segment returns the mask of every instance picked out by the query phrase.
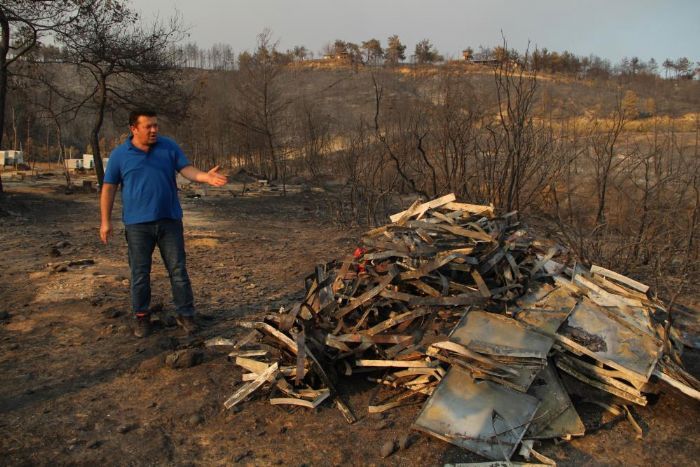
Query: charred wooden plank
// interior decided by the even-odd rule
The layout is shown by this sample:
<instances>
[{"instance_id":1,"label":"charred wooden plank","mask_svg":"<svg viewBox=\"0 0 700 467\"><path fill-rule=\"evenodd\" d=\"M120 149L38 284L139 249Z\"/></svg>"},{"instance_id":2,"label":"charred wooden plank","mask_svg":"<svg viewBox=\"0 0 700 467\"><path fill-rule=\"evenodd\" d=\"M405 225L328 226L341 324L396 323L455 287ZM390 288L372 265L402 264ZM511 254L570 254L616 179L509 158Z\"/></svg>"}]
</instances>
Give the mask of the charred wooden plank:
<instances>
[{"instance_id":1,"label":"charred wooden plank","mask_svg":"<svg viewBox=\"0 0 700 467\"><path fill-rule=\"evenodd\" d=\"M475 305L480 305L485 302L484 298L477 295L466 294L462 294L450 296L432 297L428 297L418 296L407 293L385 290L380 293L381 296L398 300L405 302L412 306L452 306Z\"/></svg>"},{"instance_id":2,"label":"charred wooden plank","mask_svg":"<svg viewBox=\"0 0 700 467\"><path fill-rule=\"evenodd\" d=\"M265 382L273 379L277 373L278 369L278 363L274 363L265 370L253 381L241 387L230 396L224 403L225 408L229 409L239 403L265 383Z\"/></svg>"},{"instance_id":3,"label":"charred wooden plank","mask_svg":"<svg viewBox=\"0 0 700 467\"><path fill-rule=\"evenodd\" d=\"M251 322L241 321L237 324L242 327L253 328L262 331L276 339L288 350L295 355L299 352L295 342L287 336L266 323L260 322Z\"/></svg>"},{"instance_id":4,"label":"charred wooden plank","mask_svg":"<svg viewBox=\"0 0 700 467\"><path fill-rule=\"evenodd\" d=\"M354 300L353 300L347 305L336 312L335 318L339 319L351 312L377 295L389 285L398 274L398 269L395 265L391 265L386 275L381 279L377 285Z\"/></svg>"},{"instance_id":5,"label":"charred wooden plank","mask_svg":"<svg viewBox=\"0 0 700 467\"><path fill-rule=\"evenodd\" d=\"M386 367L409 368L430 368L434 366L432 363L424 360L419 361L403 360L386 360L364 359L359 359L355 361L355 365L359 367Z\"/></svg>"},{"instance_id":6,"label":"charred wooden plank","mask_svg":"<svg viewBox=\"0 0 700 467\"><path fill-rule=\"evenodd\" d=\"M405 272L400 274L399 278L401 281L405 281L413 279L418 279L427 275L433 271L445 265L458 258L466 256L459 253L452 253L444 256L441 256L423 265L416 270Z\"/></svg>"},{"instance_id":7,"label":"charred wooden plank","mask_svg":"<svg viewBox=\"0 0 700 467\"><path fill-rule=\"evenodd\" d=\"M304 330L302 330L296 334L295 339L295 343L298 350L296 364L297 372L296 370L295 385L300 386L305 374L306 358L305 353L306 347Z\"/></svg>"},{"instance_id":8,"label":"charred wooden plank","mask_svg":"<svg viewBox=\"0 0 700 467\"><path fill-rule=\"evenodd\" d=\"M580 380L587 384L617 396L621 398L635 403L639 405L645 406L647 402L646 398L635 395L605 383L594 378L589 377L566 363L563 361L557 361L556 366L563 371Z\"/></svg>"},{"instance_id":9,"label":"charred wooden plank","mask_svg":"<svg viewBox=\"0 0 700 467\"><path fill-rule=\"evenodd\" d=\"M433 208L439 207L456 200L454 193L449 194L422 204L417 205L415 203L407 210L391 215L390 218L391 222L396 223L404 217L407 219L415 215Z\"/></svg>"},{"instance_id":10,"label":"charred wooden plank","mask_svg":"<svg viewBox=\"0 0 700 467\"><path fill-rule=\"evenodd\" d=\"M649 290L649 286L646 285L629 278L621 274L609 270L596 265L591 266L591 273L598 274L602 276L607 277L627 286L642 293L646 294Z\"/></svg>"},{"instance_id":11,"label":"charred wooden plank","mask_svg":"<svg viewBox=\"0 0 700 467\"><path fill-rule=\"evenodd\" d=\"M431 346L440 349L449 351L470 359L480 362L509 374L516 375L519 374L507 366L500 363L486 356L471 350L464 346L455 342L447 341L432 343Z\"/></svg>"},{"instance_id":12,"label":"charred wooden plank","mask_svg":"<svg viewBox=\"0 0 700 467\"><path fill-rule=\"evenodd\" d=\"M491 292L488 287L481 275L475 270L471 270L470 273L476 284L481 294L484 298L491 298Z\"/></svg>"},{"instance_id":13,"label":"charred wooden plank","mask_svg":"<svg viewBox=\"0 0 700 467\"><path fill-rule=\"evenodd\" d=\"M457 202L453 202L445 203L442 207L446 209L457 211L462 211L471 214L479 215L483 215L489 217L493 217L494 213L494 206L479 205Z\"/></svg>"},{"instance_id":14,"label":"charred wooden plank","mask_svg":"<svg viewBox=\"0 0 700 467\"><path fill-rule=\"evenodd\" d=\"M353 334L347 334L336 336L327 335L328 337L340 342L362 343L366 342L374 344L397 344L412 340L414 338L409 335L399 335L393 334L383 335L363 334L355 333Z\"/></svg>"},{"instance_id":15,"label":"charred wooden plank","mask_svg":"<svg viewBox=\"0 0 700 467\"><path fill-rule=\"evenodd\" d=\"M430 296L437 297L442 295L440 292L419 279L406 281L420 291L425 293Z\"/></svg>"},{"instance_id":16,"label":"charred wooden plank","mask_svg":"<svg viewBox=\"0 0 700 467\"><path fill-rule=\"evenodd\" d=\"M493 237L483 232L471 230L466 228L454 225L434 224L423 221L407 221L407 226L414 229L420 228L428 231L441 232L445 232L464 237L470 238L476 240L490 242L494 241Z\"/></svg>"},{"instance_id":17,"label":"charred wooden plank","mask_svg":"<svg viewBox=\"0 0 700 467\"><path fill-rule=\"evenodd\" d=\"M371 336L374 336L384 331L405 321L414 319L421 316L431 313L432 310L426 309L418 309L413 311L407 312L388 319L361 333Z\"/></svg>"},{"instance_id":18,"label":"charred wooden plank","mask_svg":"<svg viewBox=\"0 0 700 467\"><path fill-rule=\"evenodd\" d=\"M350 408L338 393L337 390L318 360L308 347L304 350L312 363L312 368L324 384L330 391L334 398L334 402L339 411L340 411L348 423L355 423L357 419Z\"/></svg>"},{"instance_id":19,"label":"charred wooden plank","mask_svg":"<svg viewBox=\"0 0 700 467\"><path fill-rule=\"evenodd\" d=\"M269 363L262 362L255 360L243 357L236 357L235 363L245 369L253 373L261 374L269 367Z\"/></svg>"}]
</instances>

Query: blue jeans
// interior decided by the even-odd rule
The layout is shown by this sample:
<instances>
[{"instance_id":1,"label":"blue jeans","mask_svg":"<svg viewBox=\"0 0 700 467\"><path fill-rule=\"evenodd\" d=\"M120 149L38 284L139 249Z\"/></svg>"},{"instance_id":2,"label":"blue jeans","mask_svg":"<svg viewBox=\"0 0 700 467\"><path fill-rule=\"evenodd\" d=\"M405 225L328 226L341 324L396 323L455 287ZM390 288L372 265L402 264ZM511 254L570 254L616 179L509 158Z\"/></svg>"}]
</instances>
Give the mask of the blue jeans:
<instances>
[{"instance_id":1,"label":"blue jeans","mask_svg":"<svg viewBox=\"0 0 700 467\"><path fill-rule=\"evenodd\" d=\"M135 224L125 225L125 231L128 247L128 256L131 273L131 288L132 311L137 314L148 313L151 297L150 276L152 261L152 255L157 245L169 275L173 298L177 313L183 316L194 316L194 308L192 288L186 268L186 257L184 246L183 224L181 220L167 219L162 219L157 221Z\"/></svg>"}]
</instances>

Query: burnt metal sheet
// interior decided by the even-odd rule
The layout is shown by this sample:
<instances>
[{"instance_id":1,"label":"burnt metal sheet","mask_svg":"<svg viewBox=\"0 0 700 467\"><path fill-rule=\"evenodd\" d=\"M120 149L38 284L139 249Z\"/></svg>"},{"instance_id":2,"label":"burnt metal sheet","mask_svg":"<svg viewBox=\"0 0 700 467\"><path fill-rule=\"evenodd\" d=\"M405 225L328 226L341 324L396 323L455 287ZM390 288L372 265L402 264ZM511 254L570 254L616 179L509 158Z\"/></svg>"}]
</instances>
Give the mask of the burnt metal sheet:
<instances>
[{"instance_id":1,"label":"burnt metal sheet","mask_svg":"<svg viewBox=\"0 0 700 467\"><path fill-rule=\"evenodd\" d=\"M516 371L518 375L512 378L506 379L493 379L495 381L522 392L526 392L536 377L542 369L542 365L536 366L523 366L511 364L510 368Z\"/></svg>"},{"instance_id":2,"label":"burnt metal sheet","mask_svg":"<svg viewBox=\"0 0 700 467\"><path fill-rule=\"evenodd\" d=\"M637 330L650 336L656 338L657 334L652 324L652 320L650 316L648 308L642 307L631 307L628 306L624 307L606 308L610 313L614 313L614 317L624 321L625 324L630 326Z\"/></svg>"},{"instance_id":3,"label":"burnt metal sheet","mask_svg":"<svg viewBox=\"0 0 700 467\"><path fill-rule=\"evenodd\" d=\"M662 352L662 346L659 340L655 338L623 324L619 319L615 319L610 315L610 311L603 309L585 297L575 308L564 325L559 329L557 339L576 353L583 353L624 373L633 380L642 381L648 380Z\"/></svg>"},{"instance_id":4,"label":"burnt metal sheet","mask_svg":"<svg viewBox=\"0 0 700 467\"><path fill-rule=\"evenodd\" d=\"M529 325L548 335L554 335L559 327L568 317L576 305L578 300L572 296L571 290L561 287L557 287L543 297L533 303L532 299L528 299L523 303L528 303L527 307L522 308L515 313L516 319Z\"/></svg>"},{"instance_id":5,"label":"burnt metal sheet","mask_svg":"<svg viewBox=\"0 0 700 467\"><path fill-rule=\"evenodd\" d=\"M528 393L539 399L541 403L525 435L526 439L544 439L564 437L568 435L575 436L581 436L585 434L585 428L557 374L553 363L543 369L530 387Z\"/></svg>"},{"instance_id":6,"label":"burnt metal sheet","mask_svg":"<svg viewBox=\"0 0 700 467\"><path fill-rule=\"evenodd\" d=\"M456 367L452 367L425 404L413 427L458 446L493 460L509 460L523 437L540 403L534 396L512 390L492 382L475 380L467 373Z\"/></svg>"},{"instance_id":7,"label":"burnt metal sheet","mask_svg":"<svg viewBox=\"0 0 700 467\"><path fill-rule=\"evenodd\" d=\"M465 315L455 327L449 338L452 341L478 352L496 356L545 360L550 349L553 344L553 339L531 330L515 320L506 316L480 311L471 311Z\"/></svg>"},{"instance_id":8,"label":"burnt metal sheet","mask_svg":"<svg viewBox=\"0 0 700 467\"><path fill-rule=\"evenodd\" d=\"M517 372L516 376L507 379L493 378L492 379L509 387L523 392L527 391L531 383L546 364L547 355L555 339L527 328L526 326L507 316L481 311L471 311L465 315L455 327L449 337L450 341L463 345L471 350L491 357L495 360L504 363Z\"/></svg>"},{"instance_id":9,"label":"burnt metal sheet","mask_svg":"<svg viewBox=\"0 0 700 467\"><path fill-rule=\"evenodd\" d=\"M528 292L521 297L518 298L515 302L520 308L528 308L535 305L538 302L543 299L556 288L546 283L533 282L528 288Z\"/></svg>"},{"instance_id":10,"label":"burnt metal sheet","mask_svg":"<svg viewBox=\"0 0 700 467\"><path fill-rule=\"evenodd\" d=\"M678 304L674 304L674 316L672 324L672 332L683 344L696 350L700 349L700 311Z\"/></svg>"}]
</instances>

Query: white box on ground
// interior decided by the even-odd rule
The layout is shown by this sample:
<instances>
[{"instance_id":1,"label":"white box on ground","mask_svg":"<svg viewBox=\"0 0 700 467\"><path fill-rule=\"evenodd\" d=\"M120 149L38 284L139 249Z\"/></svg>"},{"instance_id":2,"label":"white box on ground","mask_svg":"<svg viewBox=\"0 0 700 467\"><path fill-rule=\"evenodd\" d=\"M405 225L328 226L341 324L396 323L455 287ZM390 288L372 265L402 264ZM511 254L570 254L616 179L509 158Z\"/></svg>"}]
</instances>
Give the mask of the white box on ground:
<instances>
[{"instance_id":1,"label":"white box on ground","mask_svg":"<svg viewBox=\"0 0 700 467\"><path fill-rule=\"evenodd\" d=\"M94 155L92 154L84 154L83 153L82 158L83 163L82 168L89 169L94 169Z\"/></svg>"},{"instance_id":2,"label":"white box on ground","mask_svg":"<svg viewBox=\"0 0 700 467\"><path fill-rule=\"evenodd\" d=\"M24 163L23 155L23 151L11 150L0 150L0 166L9 166L17 164Z\"/></svg>"},{"instance_id":3,"label":"white box on ground","mask_svg":"<svg viewBox=\"0 0 700 467\"><path fill-rule=\"evenodd\" d=\"M65 161L66 163L66 167L69 169L82 169L83 167L83 159L66 159Z\"/></svg>"}]
</instances>

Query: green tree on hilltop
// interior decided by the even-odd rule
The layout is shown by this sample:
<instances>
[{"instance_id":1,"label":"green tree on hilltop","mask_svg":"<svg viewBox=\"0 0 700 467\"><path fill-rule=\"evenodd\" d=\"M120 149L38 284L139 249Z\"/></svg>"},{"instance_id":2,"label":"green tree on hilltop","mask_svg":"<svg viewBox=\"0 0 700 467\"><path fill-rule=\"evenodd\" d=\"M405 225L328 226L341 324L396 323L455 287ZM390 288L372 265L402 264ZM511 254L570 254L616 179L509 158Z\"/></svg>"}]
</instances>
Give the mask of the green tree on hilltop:
<instances>
[{"instance_id":1,"label":"green tree on hilltop","mask_svg":"<svg viewBox=\"0 0 700 467\"><path fill-rule=\"evenodd\" d=\"M365 51L365 63L377 65L384 56L384 51L379 40L373 38L369 40L362 42L361 49Z\"/></svg>"},{"instance_id":2,"label":"green tree on hilltop","mask_svg":"<svg viewBox=\"0 0 700 467\"><path fill-rule=\"evenodd\" d=\"M429 39L424 39L416 44L414 53L417 64L428 64L436 62L442 60L442 57L431 43Z\"/></svg>"},{"instance_id":3,"label":"green tree on hilltop","mask_svg":"<svg viewBox=\"0 0 700 467\"><path fill-rule=\"evenodd\" d=\"M401 42L398 35L393 35L388 38L388 42L385 54L386 63L393 65L397 64L406 59L405 54L406 46L403 44Z\"/></svg>"}]
</instances>

